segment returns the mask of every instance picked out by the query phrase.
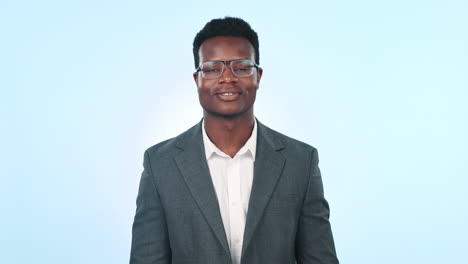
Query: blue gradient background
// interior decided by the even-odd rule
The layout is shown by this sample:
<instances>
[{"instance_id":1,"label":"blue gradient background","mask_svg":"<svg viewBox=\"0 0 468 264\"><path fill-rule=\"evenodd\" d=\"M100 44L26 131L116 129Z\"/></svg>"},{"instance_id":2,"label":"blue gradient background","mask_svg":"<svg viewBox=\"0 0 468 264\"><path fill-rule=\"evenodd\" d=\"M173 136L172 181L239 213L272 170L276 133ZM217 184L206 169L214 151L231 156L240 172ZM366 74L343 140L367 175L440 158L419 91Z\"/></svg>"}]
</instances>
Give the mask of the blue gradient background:
<instances>
[{"instance_id":1,"label":"blue gradient background","mask_svg":"<svg viewBox=\"0 0 468 264\"><path fill-rule=\"evenodd\" d=\"M270 127L315 146L319 151L326 196L331 206L331 218L338 255L342 263L360 264L431 263L461 263L467 259L468 231L468 122L468 3L464 1L218 1L169 2L147 1L7 1L0 4L0 112L1 116L0 257L2 263L42 263L59 264L128 263L135 203L144 150L153 144L179 134L200 120L202 114L192 76L193 64L191 45L194 35L212 18L230 15L245 18L259 34L264 73L256 104L256 117Z\"/></svg>"}]
</instances>

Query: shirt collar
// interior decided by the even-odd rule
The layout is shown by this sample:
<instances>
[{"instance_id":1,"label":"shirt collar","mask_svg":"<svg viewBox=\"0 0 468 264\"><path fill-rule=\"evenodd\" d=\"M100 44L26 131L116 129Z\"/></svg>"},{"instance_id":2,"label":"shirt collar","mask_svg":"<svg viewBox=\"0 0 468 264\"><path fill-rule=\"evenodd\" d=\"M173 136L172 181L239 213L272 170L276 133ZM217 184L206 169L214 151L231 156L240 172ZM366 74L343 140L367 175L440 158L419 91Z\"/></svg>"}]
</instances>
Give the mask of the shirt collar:
<instances>
[{"instance_id":1,"label":"shirt collar","mask_svg":"<svg viewBox=\"0 0 468 264\"><path fill-rule=\"evenodd\" d=\"M250 156L254 162L255 160L257 140L257 122L254 117L254 125L252 133L250 137L242 148L238 152L235 156L238 156L246 154L250 155ZM208 137L204 127L204 121L203 119L202 124L203 143L204 143L206 159L208 160L215 154L222 157L227 157L232 158L220 150Z\"/></svg>"}]
</instances>

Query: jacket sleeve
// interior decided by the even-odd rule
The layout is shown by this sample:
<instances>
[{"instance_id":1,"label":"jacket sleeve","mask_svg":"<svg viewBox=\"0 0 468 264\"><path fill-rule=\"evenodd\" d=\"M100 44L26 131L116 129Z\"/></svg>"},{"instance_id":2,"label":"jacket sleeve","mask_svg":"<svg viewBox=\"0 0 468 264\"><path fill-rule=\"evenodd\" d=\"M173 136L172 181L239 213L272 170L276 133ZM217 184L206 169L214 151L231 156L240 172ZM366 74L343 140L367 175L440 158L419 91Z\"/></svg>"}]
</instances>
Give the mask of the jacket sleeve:
<instances>
[{"instance_id":1,"label":"jacket sleeve","mask_svg":"<svg viewBox=\"0 0 468 264\"><path fill-rule=\"evenodd\" d=\"M309 181L299 220L298 228L296 236L296 260L298 264L335 264L339 263L336 254L331 228L329 221L329 206L324 196L323 186L320 171L318 165L318 154L315 148L311 152L309 175Z\"/></svg>"},{"instance_id":2,"label":"jacket sleeve","mask_svg":"<svg viewBox=\"0 0 468 264\"><path fill-rule=\"evenodd\" d=\"M130 264L171 264L171 252L169 244L168 234L164 210L161 204L160 198L151 166L148 151L146 151L144 157L144 169L141 177L137 199L136 203L137 207L133 225L131 250L130 257Z\"/></svg>"}]
</instances>

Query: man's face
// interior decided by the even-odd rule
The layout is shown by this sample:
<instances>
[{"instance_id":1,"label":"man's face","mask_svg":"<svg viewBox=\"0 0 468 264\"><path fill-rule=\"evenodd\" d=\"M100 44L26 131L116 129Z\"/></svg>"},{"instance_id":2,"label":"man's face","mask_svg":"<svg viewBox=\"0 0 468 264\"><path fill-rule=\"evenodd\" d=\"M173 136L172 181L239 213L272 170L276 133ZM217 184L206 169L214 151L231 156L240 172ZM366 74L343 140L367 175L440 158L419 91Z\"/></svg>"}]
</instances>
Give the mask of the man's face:
<instances>
[{"instance_id":1,"label":"man's face","mask_svg":"<svg viewBox=\"0 0 468 264\"><path fill-rule=\"evenodd\" d=\"M255 101L257 91L262 74L262 68L254 69L254 75L243 77L238 77L233 74L229 65L225 65L224 71L220 77L216 79L204 79L201 72L194 73L194 79L198 88L199 99L202 107L207 113L218 116L229 117L238 116L248 112L253 112L253 105ZM255 62L255 52L253 47L247 39L240 37L214 37L204 41L200 47L199 52L200 63L216 60L227 61L242 59L247 59Z\"/></svg>"}]
</instances>

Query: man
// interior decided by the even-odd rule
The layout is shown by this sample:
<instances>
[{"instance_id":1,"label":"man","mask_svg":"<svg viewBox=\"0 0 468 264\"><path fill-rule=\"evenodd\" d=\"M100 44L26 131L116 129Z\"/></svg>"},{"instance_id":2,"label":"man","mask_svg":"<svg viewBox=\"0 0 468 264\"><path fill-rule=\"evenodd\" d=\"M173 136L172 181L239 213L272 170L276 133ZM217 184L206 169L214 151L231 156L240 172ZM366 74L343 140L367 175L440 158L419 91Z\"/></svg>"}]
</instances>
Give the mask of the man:
<instances>
[{"instance_id":1,"label":"man","mask_svg":"<svg viewBox=\"0 0 468 264\"><path fill-rule=\"evenodd\" d=\"M253 107L263 70L259 66L259 47L257 35L246 22L237 18L228 17L210 21L195 37L193 48L196 71L193 76L198 89L199 100L203 110L203 120L181 135L153 146L146 151L144 157L144 166L137 199L137 208L134 222L130 264L186 263L213 264L234 263L253 264L338 263L329 222L329 208L324 196L316 149L306 144L285 136L268 128L255 119Z\"/></svg>"}]
</instances>

